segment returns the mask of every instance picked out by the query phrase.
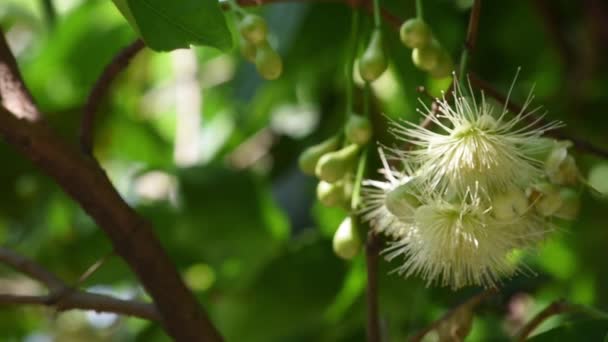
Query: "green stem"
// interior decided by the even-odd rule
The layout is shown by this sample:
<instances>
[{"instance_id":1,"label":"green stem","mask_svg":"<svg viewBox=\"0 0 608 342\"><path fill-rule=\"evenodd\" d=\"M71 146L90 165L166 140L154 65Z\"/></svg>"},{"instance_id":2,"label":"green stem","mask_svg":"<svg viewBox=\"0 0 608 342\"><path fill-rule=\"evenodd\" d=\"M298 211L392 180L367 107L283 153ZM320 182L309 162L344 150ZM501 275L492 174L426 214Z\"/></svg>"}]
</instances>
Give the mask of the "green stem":
<instances>
[{"instance_id":1,"label":"green stem","mask_svg":"<svg viewBox=\"0 0 608 342\"><path fill-rule=\"evenodd\" d=\"M374 24L376 29L379 29L381 25L381 11L379 3L379 0L374 0L373 3L373 8L374 12L373 14L374 20Z\"/></svg>"},{"instance_id":2,"label":"green stem","mask_svg":"<svg viewBox=\"0 0 608 342\"><path fill-rule=\"evenodd\" d=\"M371 87L370 82L365 82L364 88L363 105L363 115L368 118L370 117L370 97Z\"/></svg>"},{"instance_id":3,"label":"green stem","mask_svg":"<svg viewBox=\"0 0 608 342\"><path fill-rule=\"evenodd\" d=\"M423 18L423 13L422 0L416 0L416 14L417 18L422 20Z\"/></svg>"},{"instance_id":4,"label":"green stem","mask_svg":"<svg viewBox=\"0 0 608 342\"><path fill-rule=\"evenodd\" d=\"M246 11L243 10L236 1L237 0L227 0L228 3L231 9L237 14L241 16L244 16L246 13L247 15Z\"/></svg>"},{"instance_id":5,"label":"green stem","mask_svg":"<svg viewBox=\"0 0 608 342\"><path fill-rule=\"evenodd\" d=\"M350 38L347 62L345 68L345 73L347 85L346 86L346 102L347 107L346 114L346 118L354 112L353 94L354 90L353 74L355 55L357 52L357 42L359 19L359 11L354 8L351 21L351 34Z\"/></svg>"},{"instance_id":6,"label":"green stem","mask_svg":"<svg viewBox=\"0 0 608 342\"><path fill-rule=\"evenodd\" d=\"M365 147L359 159L353 187L353 193L351 199L351 211L355 212L360 203L361 195L361 189L363 178L365 174L365 170L367 165L367 161L368 151L369 147Z\"/></svg>"},{"instance_id":7,"label":"green stem","mask_svg":"<svg viewBox=\"0 0 608 342\"><path fill-rule=\"evenodd\" d=\"M458 75L459 79L459 82L462 90L468 89L466 85L466 74L468 66L469 58L469 49L465 47L461 53L459 71Z\"/></svg>"}]
</instances>

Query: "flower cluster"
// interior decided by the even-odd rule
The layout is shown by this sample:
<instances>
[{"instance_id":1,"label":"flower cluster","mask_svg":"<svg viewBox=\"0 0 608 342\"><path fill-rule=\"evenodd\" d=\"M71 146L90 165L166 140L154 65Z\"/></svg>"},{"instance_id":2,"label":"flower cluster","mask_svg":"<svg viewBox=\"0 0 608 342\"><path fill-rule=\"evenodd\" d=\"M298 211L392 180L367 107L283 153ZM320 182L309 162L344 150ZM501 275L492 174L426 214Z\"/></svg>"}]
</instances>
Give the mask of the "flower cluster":
<instances>
[{"instance_id":1,"label":"flower cluster","mask_svg":"<svg viewBox=\"0 0 608 342\"><path fill-rule=\"evenodd\" d=\"M425 115L437 129L433 130L407 122L391 124L396 138L414 147L408 150L384 149L389 158L380 150L383 180L365 180L361 214L375 232L384 234L394 240L385 252L388 259L404 257L404 261L397 271L407 276L418 275L426 280L427 284L436 283L456 289L468 285L496 286L505 277L513 275L518 269L514 256L516 251L534 246L552 230L552 217L572 218L573 208L573 203L564 200L565 190L559 187L576 181L579 174L573 159L567 152L568 143L557 142L541 137L545 131L559 127L558 123L540 124L539 117L533 117L537 110L527 110L534 96L529 96L521 112L512 114L505 107L498 109L482 96L478 102L469 86L467 97L455 80L452 104L444 97L438 101L439 109L435 116L427 107ZM398 167L391 166L387 160L395 161Z\"/></svg>"}]
</instances>

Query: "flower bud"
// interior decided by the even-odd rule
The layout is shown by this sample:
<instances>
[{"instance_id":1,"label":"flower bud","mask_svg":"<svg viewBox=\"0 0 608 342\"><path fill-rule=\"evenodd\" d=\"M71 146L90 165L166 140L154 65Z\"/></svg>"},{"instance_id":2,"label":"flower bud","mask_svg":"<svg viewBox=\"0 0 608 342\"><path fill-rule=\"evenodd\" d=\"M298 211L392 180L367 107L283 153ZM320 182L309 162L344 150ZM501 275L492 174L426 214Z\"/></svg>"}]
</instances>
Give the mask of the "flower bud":
<instances>
[{"instance_id":1,"label":"flower bud","mask_svg":"<svg viewBox=\"0 0 608 342\"><path fill-rule=\"evenodd\" d=\"M360 115L354 114L349 116L348 120L345 127L345 134L347 139L351 142L360 145L364 145L370 141L372 134L372 128L369 119Z\"/></svg>"},{"instance_id":2,"label":"flower bud","mask_svg":"<svg viewBox=\"0 0 608 342\"><path fill-rule=\"evenodd\" d=\"M571 185L576 183L579 176L579 172L574 159L568 152L568 148L573 144L568 141L561 141L556 143L556 145L549 154L545 162L545 170L547 175L552 183L563 185Z\"/></svg>"},{"instance_id":3,"label":"flower bud","mask_svg":"<svg viewBox=\"0 0 608 342\"><path fill-rule=\"evenodd\" d=\"M321 156L329 152L333 151L337 148L339 143L339 139L334 136L316 145L311 146L304 150L301 154L298 161L300 169L305 173L311 175L315 175L315 168Z\"/></svg>"},{"instance_id":4,"label":"flower bud","mask_svg":"<svg viewBox=\"0 0 608 342\"><path fill-rule=\"evenodd\" d=\"M401 25L400 30L400 37L403 44L410 48L419 48L427 45L431 42L432 38L432 33L430 28L422 19L418 18L413 18L406 21Z\"/></svg>"},{"instance_id":5,"label":"flower bud","mask_svg":"<svg viewBox=\"0 0 608 342\"><path fill-rule=\"evenodd\" d=\"M316 191L317 197L322 204L328 207L332 207L337 206L344 203L345 196L345 192L344 183L341 181L334 183L329 183L324 181L320 181L317 186Z\"/></svg>"},{"instance_id":6,"label":"flower bud","mask_svg":"<svg viewBox=\"0 0 608 342\"><path fill-rule=\"evenodd\" d=\"M324 154L319 160L315 169L315 174L322 180L332 183L337 181L344 177L346 173L354 167L359 149L359 145L352 144L337 151Z\"/></svg>"},{"instance_id":7,"label":"flower bud","mask_svg":"<svg viewBox=\"0 0 608 342\"><path fill-rule=\"evenodd\" d=\"M398 218L407 219L413 217L416 208L422 204L414 194L414 189L413 182L411 179L408 183L400 185L386 194L385 201L385 206L389 212Z\"/></svg>"},{"instance_id":8,"label":"flower bud","mask_svg":"<svg viewBox=\"0 0 608 342\"><path fill-rule=\"evenodd\" d=\"M436 68L438 64L442 54L442 48L436 40L432 40L431 43L425 46L413 49L412 52L412 60L415 66L422 70L426 71L430 71Z\"/></svg>"},{"instance_id":9,"label":"flower bud","mask_svg":"<svg viewBox=\"0 0 608 342\"><path fill-rule=\"evenodd\" d=\"M239 31L244 39L255 45L262 44L266 40L268 31L266 22L262 17L254 14L248 14L243 17L243 19L239 22L238 27Z\"/></svg>"},{"instance_id":10,"label":"flower bud","mask_svg":"<svg viewBox=\"0 0 608 342\"><path fill-rule=\"evenodd\" d=\"M558 209L562 206L562 199L560 195L560 192L557 186L550 184L546 183L539 185L535 186L535 191L539 193L538 197L534 203L537 212L544 216L550 216L555 214Z\"/></svg>"},{"instance_id":11,"label":"flower bud","mask_svg":"<svg viewBox=\"0 0 608 342\"><path fill-rule=\"evenodd\" d=\"M351 218L347 217L342 222L335 233L333 239L333 247L335 254L342 258L349 260L355 257L361 249L362 243L355 225Z\"/></svg>"},{"instance_id":12,"label":"flower bud","mask_svg":"<svg viewBox=\"0 0 608 342\"><path fill-rule=\"evenodd\" d=\"M272 49L268 43L263 43L258 46L255 61L256 67L260 75L264 78L268 80L272 80L276 79L281 75L283 66L281 57L277 52Z\"/></svg>"},{"instance_id":13,"label":"flower bud","mask_svg":"<svg viewBox=\"0 0 608 342\"><path fill-rule=\"evenodd\" d=\"M387 69L388 65L387 59L384 52L382 40L382 34L379 29L375 29L372 34L369 44L361 57L359 61L359 71L362 78L366 81L371 82L375 80Z\"/></svg>"},{"instance_id":14,"label":"flower bud","mask_svg":"<svg viewBox=\"0 0 608 342\"><path fill-rule=\"evenodd\" d=\"M243 57L249 61L253 63L256 59L257 50L256 46L247 40L241 37L240 40L240 50Z\"/></svg>"},{"instance_id":15,"label":"flower bud","mask_svg":"<svg viewBox=\"0 0 608 342\"><path fill-rule=\"evenodd\" d=\"M454 69L454 64L452 59L448 52L442 49L441 50L437 62L433 68L429 71L430 75L434 78L444 78L449 77Z\"/></svg>"},{"instance_id":16,"label":"flower bud","mask_svg":"<svg viewBox=\"0 0 608 342\"><path fill-rule=\"evenodd\" d=\"M524 192L518 188L513 188L505 193L497 195L492 198L492 213L497 219L506 220L515 218L524 214L528 209L528 200Z\"/></svg>"},{"instance_id":17,"label":"flower bud","mask_svg":"<svg viewBox=\"0 0 608 342\"><path fill-rule=\"evenodd\" d=\"M574 220L579 214L581 205L579 196L576 191L570 188L562 188L560 191L560 196L562 200L562 204L559 208L554 214L556 217L567 220Z\"/></svg>"}]
</instances>

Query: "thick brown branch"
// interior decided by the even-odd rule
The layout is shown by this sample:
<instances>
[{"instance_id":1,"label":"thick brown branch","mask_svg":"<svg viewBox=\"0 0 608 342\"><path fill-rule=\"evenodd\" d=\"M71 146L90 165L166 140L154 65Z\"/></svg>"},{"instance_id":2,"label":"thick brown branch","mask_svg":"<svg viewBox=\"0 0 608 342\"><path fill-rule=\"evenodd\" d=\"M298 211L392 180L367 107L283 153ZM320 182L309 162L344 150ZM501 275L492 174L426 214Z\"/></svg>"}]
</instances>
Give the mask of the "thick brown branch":
<instances>
[{"instance_id":1,"label":"thick brown branch","mask_svg":"<svg viewBox=\"0 0 608 342\"><path fill-rule=\"evenodd\" d=\"M145 47L145 43L140 39L138 39L120 51L110 62L104 69L102 73L98 79L89 95L83 111L83 116L80 129L80 142L82 150L87 154L91 155L92 151L96 114L100 105L112 82L122 70L124 70L135 55Z\"/></svg>"},{"instance_id":2,"label":"thick brown branch","mask_svg":"<svg viewBox=\"0 0 608 342\"><path fill-rule=\"evenodd\" d=\"M366 291L367 301L367 342L377 342L381 341L379 313L378 298L378 264L380 245L378 238L373 231L370 231L367 237L365 250L366 254L367 278L367 287Z\"/></svg>"},{"instance_id":3,"label":"thick brown branch","mask_svg":"<svg viewBox=\"0 0 608 342\"><path fill-rule=\"evenodd\" d=\"M10 111L19 117L27 119L31 121L36 121L41 119L41 115L24 83L18 68L17 63L4 37L0 31L0 96L2 105Z\"/></svg>"},{"instance_id":4,"label":"thick brown branch","mask_svg":"<svg viewBox=\"0 0 608 342\"><path fill-rule=\"evenodd\" d=\"M545 135L558 139L567 140L571 141L578 150L584 152L591 153L604 158L608 158L608 150L594 145L583 139L573 136L562 130L550 130L545 132ZM507 98L490 84L473 74L469 75L470 80L474 87L480 89L486 94L495 99L499 102L505 105L507 109L514 113L520 113L523 107L511 101L507 102Z\"/></svg>"},{"instance_id":5,"label":"thick brown branch","mask_svg":"<svg viewBox=\"0 0 608 342\"><path fill-rule=\"evenodd\" d=\"M46 126L40 123L32 123L19 119L3 108L0 108L0 135L8 142L50 176L73 198L79 203L111 240L115 250L130 266L155 302L167 332L178 341L222 341L220 335L198 303L196 298L186 286L155 235L151 225L128 206L118 193L104 172L95 161L82 155L79 151L66 144Z\"/></svg>"},{"instance_id":6,"label":"thick brown branch","mask_svg":"<svg viewBox=\"0 0 608 342\"><path fill-rule=\"evenodd\" d=\"M133 316L155 321L161 320L156 308L153 304L129 300L124 300L118 299L105 295L97 294L69 288L63 281L47 270L33 261L12 251L5 248L0 248L0 262L8 265L17 271L43 283L49 290L49 295L22 295L0 294L0 305L23 304L40 305L53 307L60 311L75 309L92 310L99 312L106 312Z\"/></svg>"}]
</instances>

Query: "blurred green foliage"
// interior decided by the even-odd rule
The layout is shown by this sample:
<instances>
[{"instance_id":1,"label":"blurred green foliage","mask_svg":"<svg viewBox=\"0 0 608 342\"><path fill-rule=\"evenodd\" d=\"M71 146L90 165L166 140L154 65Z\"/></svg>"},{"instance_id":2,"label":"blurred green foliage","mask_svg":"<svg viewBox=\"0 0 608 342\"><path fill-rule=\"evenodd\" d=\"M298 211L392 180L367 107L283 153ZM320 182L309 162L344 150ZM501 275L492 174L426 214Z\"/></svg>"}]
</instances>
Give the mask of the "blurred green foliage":
<instances>
[{"instance_id":1,"label":"blurred green foliage","mask_svg":"<svg viewBox=\"0 0 608 342\"><path fill-rule=\"evenodd\" d=\"M278 3L254 9L268 20L272 41L284 59L284 73L278 81L262 81L251 64L241 58L237 47L225 54L211 47L194 47L196 69L194 76L200 87L200 137L192 142L200 153L198 161L186 167L175 162L176 142L181 133L178 114L179 66L175 55L147 50L137 56L114 84L100 110L95 146L96 154L123 196L155 225L157 235L228 341L363 341L365 334L365 263L362 255L347 263L333 255L330 239L346 212L321 206L314 199L314 181L296 170L297 153L339 130L344 120L345 67L351 10L341 3L312 2ZM549 12L529 2L488 2L483 3L478 42L470 69L506 93L518 66L523 67L512 97L520 104L534 84L537 104L548 110L547 118L563 120L569 133L608 148L608 96L608 39L605 34L607 5L592 1L548 3ZM0 4L0 23L12 44L27 83L51 124L68 140L75 143L83 103L105 64L137 35L111 1L56 0L57 20L49 26L40 0L3 0ZM607 200L584 193L580 218L571 223L557 222L558 232L536 253L522 257L530 270L504 283L501 293L477 309L470 341L508 340L532 315L557 298L608 310L608 277L605 271L608 237ZM56 185L8 147L0 143L2 190L0 197L0 243L35 259L70 283L76 281L82 272L111 249L110 243L90 219ZM167 340L158 326L140 320L75 312L54 315L49 309L28 307L0 308L0 340L5 341L34 341L46 337L61 341ZM403 279L391 272L397 263L380 262L380 306L382 327L391 341L401 341L481 289L467 289L456 292L441 288L428 288L418 279ZM409 50L401 45L396 31L384 26L391 64L388 72L375 85L374 110L394 119L419 120L416 86L425 85L437 96L446 85L413 68ZM424 0L426 20L455 60L460 53L468 21L467 1ZM602 340L608 330L606 321L570 323L570 315L545 321L539 331L566 324L537 337L537 341ZM83 285L87 287L99 286L118 295L146 297L124 263L114 257ZM227 49L230 40L226 32L198 40L172 41L172 27L147 27L147 43L159 38L158 49L170 49L193 41ZM599 190L607 188L606 163L594 156L578 154L583 172ZM402 19L414 16L414 1L384 0L380 4ZM32 284L0 265L0 292L9 291L14 284ZM191 12L187 19L204 31L208 12ZM371 17L364 15L363 32L371 30ZM379 135L381 143L392 145L389 133ZM234 36L233 14L225 15ZM559 27L550 25L554 14ZM356 109L362 105L357 92Z\"/></svg>"}]
</instances>

